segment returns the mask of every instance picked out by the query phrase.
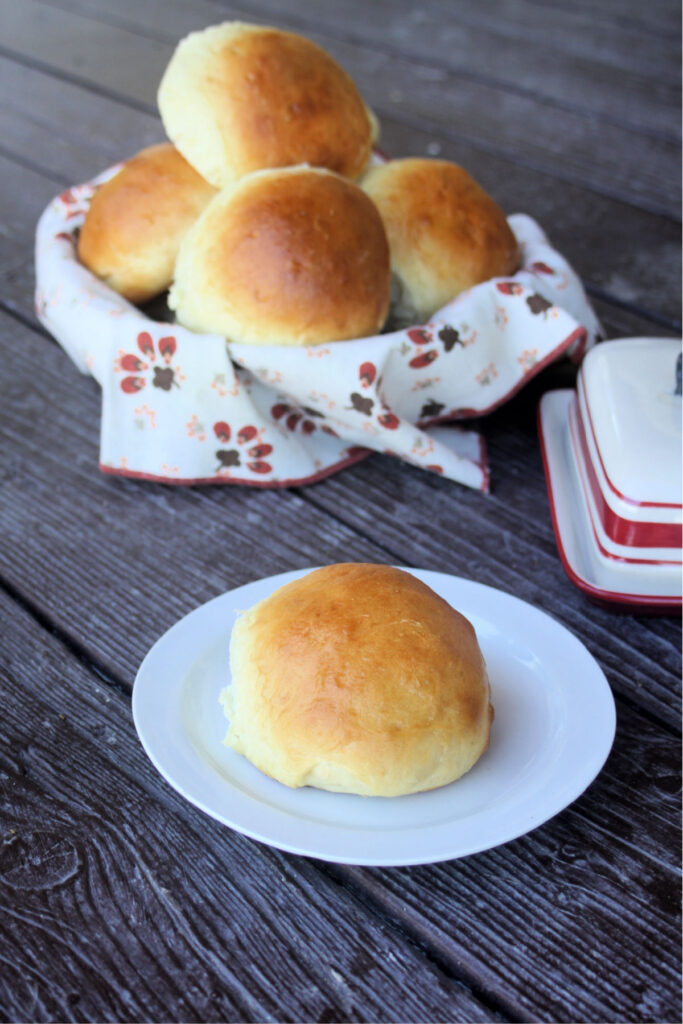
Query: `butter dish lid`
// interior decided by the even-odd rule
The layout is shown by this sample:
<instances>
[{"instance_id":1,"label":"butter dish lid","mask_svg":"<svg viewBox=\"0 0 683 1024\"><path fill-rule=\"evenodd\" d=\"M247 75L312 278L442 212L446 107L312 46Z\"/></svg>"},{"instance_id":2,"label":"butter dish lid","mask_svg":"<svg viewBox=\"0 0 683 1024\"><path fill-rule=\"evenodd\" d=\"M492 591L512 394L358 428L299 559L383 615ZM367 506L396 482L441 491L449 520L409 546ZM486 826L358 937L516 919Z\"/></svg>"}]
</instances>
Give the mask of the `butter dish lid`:
<instances>
[{"instance_id":1,"label":"butter dish lid","mask_svg":"<svg viewBox=\"0 0 683 1024\"><path fill-rule=\"evenodd\" d=\"M589 419L599 457L609 485L619 497L638 505L681 508L683 487L680 373L681 341L677 339L639 337L602 342L586 354L581 370Z\"/></svg>"}]
</instances>

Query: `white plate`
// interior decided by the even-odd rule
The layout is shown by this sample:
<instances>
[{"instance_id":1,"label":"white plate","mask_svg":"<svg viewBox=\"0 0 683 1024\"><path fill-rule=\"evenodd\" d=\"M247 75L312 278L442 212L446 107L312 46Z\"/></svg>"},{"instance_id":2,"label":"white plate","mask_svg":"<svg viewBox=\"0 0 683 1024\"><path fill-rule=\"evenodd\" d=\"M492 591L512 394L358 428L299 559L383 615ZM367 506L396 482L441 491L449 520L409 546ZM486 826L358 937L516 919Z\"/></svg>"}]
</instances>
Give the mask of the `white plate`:
<instances>
[{"instance_id":1,"label":"white plate","mask_svg":"<svg viewBox=\"0 0 683 1024\"><path fill-rule=\"evenodd\" d=\"M158 771L188 800L219 821L251 837L284 850L335 862L390 866L436 862L485 850L517 837L542 824L578 797L599 772L610 750L615 732L615 708L610 688L600 667L579 640L548 615L512 596L486 586L436 572L409 570L467 616L474 626L489 669L495 715L489 749L467 775L447 787L399 798L367 798L306 788L292 790L263 775L244 758L222 745L228 725L218 701L219 692L229 681L229 636L236 615L278 588L312 570L306 569L260 580L215 598L180 620L151 649L139 669L133 692L133 716L142 744Z\"/></svg>"}]
</instances>

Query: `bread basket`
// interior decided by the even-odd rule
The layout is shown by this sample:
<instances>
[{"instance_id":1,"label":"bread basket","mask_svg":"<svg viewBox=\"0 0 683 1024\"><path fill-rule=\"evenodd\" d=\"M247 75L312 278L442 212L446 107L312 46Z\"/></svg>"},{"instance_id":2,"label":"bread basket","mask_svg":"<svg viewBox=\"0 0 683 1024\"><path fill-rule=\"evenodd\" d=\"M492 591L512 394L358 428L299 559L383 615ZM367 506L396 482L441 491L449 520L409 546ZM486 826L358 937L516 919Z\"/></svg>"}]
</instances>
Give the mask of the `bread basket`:
<instances>
[{"instance_id":1,"label":"bread basket","mask_svg":"<svg viewBox=\"0 0 683 1024\"><path fill-rule=\"evenodd\" d=\"M378 450L471 487L488 490L489 473L484 444L478 434L441 423L481 416L503 404L547 364L569 353L577 361L598 337L599 324L577 275L529 216L518 214L508 218L523 255L521 269L510 278L489 280L456 297L427 323L366 338L301 349L231 345L224 337L193 333L175 324L154 320L115 293L80 264L76 255L77 233L96 189L119 169L117 165L91 181L66 190L49 204L38 222L36 242L36 313L83 374L91 374L102 388L99 466L106 473L179 484L226 483L271 487L310 484Z\"/></svg>"}]
</instances>

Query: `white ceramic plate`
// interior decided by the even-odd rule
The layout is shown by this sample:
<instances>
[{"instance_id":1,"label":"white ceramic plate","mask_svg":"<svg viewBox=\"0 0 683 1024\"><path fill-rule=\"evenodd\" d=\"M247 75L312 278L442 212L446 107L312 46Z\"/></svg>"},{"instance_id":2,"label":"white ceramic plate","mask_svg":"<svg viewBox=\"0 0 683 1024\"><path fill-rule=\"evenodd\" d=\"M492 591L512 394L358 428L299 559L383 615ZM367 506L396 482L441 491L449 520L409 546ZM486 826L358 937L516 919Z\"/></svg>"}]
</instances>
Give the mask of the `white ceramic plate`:
<instances>
[{"instance_id":1,"label":"white ceramic plate","mask_svg":"<svg viewBox=\"0 0 683 1024\"><path fill-rule=\"evenodd\" d=\"M133 716L144 749L160 772L186 799L221 822L257 840L288 851L343 863L392 866L434 862L467 855L502 844L542 824L578 797L599 772L612 746L615 728L615 708L610 688L600 667L579 640L551 617L514 597L481 584L430 571L409 570L467 616L475 628L489 669L495 715L489 749L466 776L444 788L400 798L367 798L306 788L292 790L270 779L221 743L228 727L217 697L229 680L229 636L235 616L282 585L312 570L307 569L253 582L208 602L178 622L153 646L140 667L133 691Z\"/></svg>"}]
</instances>

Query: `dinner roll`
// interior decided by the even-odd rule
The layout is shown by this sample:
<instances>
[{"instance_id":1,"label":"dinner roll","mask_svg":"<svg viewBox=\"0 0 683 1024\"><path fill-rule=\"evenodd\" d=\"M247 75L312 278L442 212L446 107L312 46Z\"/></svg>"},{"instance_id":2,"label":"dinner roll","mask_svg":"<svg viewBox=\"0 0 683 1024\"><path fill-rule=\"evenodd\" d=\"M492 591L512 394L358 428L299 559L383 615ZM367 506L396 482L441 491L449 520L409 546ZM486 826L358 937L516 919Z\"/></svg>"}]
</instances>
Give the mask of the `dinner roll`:
<instances>
[{"instance_id":1,"label":"dinner roll","mask_svg":"<svg viewBox=\"0 0 683 1024\"><path fill-rule=\"evenodd\" d=\"M377 209L357 185L327 170L301 167L257 172L220 191L188 233L180 249L169 303L181 324L196 331L223 334L231 341L251 344L310 345L374 334L381 329L387 313L390 287L389 253L385 234Z\"/></svg>"},{"instance_id":2,"label":"dinner roll","mask_svg":"<svg viewBox=\"0 0 683 1024\"><path fill-rule=\"evenodd\" d=\"M123 168L95 192L78 239L78 257L85 266L131 302L144 303L170 286L180 241L216 191L196 172L169 142L146 148L124 164Z\"/></svg>"},{"instance_id":3,"label":"dinner roll","mask_svg":"<svg viewBox=\"0 0 683 1024\"><path fill-rule=\"evenodd\" d=\"M390 247L395 303L400 319L425 320L467 288L490 278L514 273L520 261L517 242L500 207L462 168L449 162L417 158L406 158L371 167L363 182L363 188L376 204L383 219Z\"/></svg>"},{"instance_id":4,"label":"dinner roll","mask_svg":"<svg viewBox=\"0 0 683 1024\"><path fill-rule=\"evenodd\" d=\"M179 44L163 76L158 93L158 105L167 135L204 177L219 188L254 170L306 163L326 167L354 179L363 172L378 134L377 122L348 75L324 50L301 36L273 28L230 22L189 34Z\"/></svg>"},{"instance_id":5,"label":"dinner roll","mask_svg":"<svg viewBox=\"0 0 683 1024\"><path fill-rule=\"evenodd\" d=\"M325 566L279 589L239 617L231 635L230 660L232 683L220 696L230 723L225 742L266 774L290 787L311 786L327 790L374 796L398 796L442 786L467 773L487 747L492 716L488 678L476 635L470 623L432 590L409 573L389 566L351 563Z\"/></svg>"}]
</instances>

